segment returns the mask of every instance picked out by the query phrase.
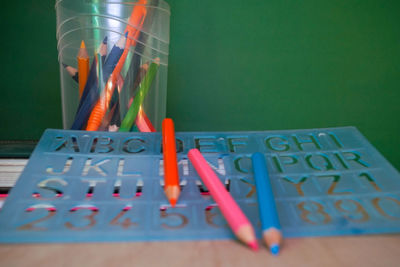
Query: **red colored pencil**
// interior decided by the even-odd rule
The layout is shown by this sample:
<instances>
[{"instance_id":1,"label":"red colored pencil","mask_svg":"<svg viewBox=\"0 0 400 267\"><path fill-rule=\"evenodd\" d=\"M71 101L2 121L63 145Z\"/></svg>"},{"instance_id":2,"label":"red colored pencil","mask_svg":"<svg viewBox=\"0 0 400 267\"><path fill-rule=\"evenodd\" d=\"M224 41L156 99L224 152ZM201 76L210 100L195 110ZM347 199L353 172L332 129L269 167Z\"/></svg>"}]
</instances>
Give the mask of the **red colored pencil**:
<instances>
[{"instance_id":1,"label":"red colored pencil","mask_svg":"<svg viewBox=\"0 0 400 267\"><path fill-rule=\"evenodd\" d=\"M164 192L172 207L174 207L178 199L180 193L179 178L176 149L174 126L172 119L167 118L163 120L162 127L162 138L163 148L164 170Z\"/></svg>"}]
</instances>

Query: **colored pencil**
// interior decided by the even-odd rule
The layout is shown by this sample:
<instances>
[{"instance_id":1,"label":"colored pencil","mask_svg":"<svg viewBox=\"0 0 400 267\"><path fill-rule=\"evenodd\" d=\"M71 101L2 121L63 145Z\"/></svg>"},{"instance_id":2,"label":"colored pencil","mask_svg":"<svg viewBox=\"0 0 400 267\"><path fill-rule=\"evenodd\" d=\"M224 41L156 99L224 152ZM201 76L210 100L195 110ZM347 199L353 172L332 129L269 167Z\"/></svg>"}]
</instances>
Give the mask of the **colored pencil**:
<instances>
[{"instance_id":1,"label":"colored pencil","mask_svg":"<svg viewBox=\"0 0 400 267\"><path fill-rule=\"evenodd\" d=\"M143 22L146 16L146 8L147 0L138 0L135 5L133 9L126 28L126 32L128 32L128 39L125 46L125 49L113 71L110 76L106 84L104 91L96 105L93 109L89 118L88 123L86 129L94 131L98 129L106 113L114 92L115 87L117 83L117 79L120 72L125 62L126 58L131 46L134 46L142 28Z\"/></svg>"},{"instance_id":2,"label":"colored pencil","mask_svg":"<svg viewBox=\"0 0 400 267\"><path fill-rule=\"evenodd\" d=\"M76 112L74 121L71 127L72 130L82 130L87 120L89 110L91 110L93 106L94 99L98 98L98 92L97 87L98 89L97 74L97 59L98 58L94 57L90 69L89 77L88 77L86 86L80 99L77 112Z\"/></svg>"},{"instance_id":3,"label":"colored pencil","mask_svg":"<svg viewBox=\"0 0 400 267\"><path fill-rule=\"evenodd\" d=\"M174 126L173 120L169 118L165 118L162 123L162 141L163 149L164 171L164 192L172 207L176 205L180 192L178 166L177 161L176 146Z\"/></svg>"},{"instance_id":4,"label":"colored pencil","mask_svg":"<svg viewBox=\"0 0 400 267\"><path fill-rule=\"evenodd\" d=\"M147 116L142 108L139 108L138 114L136 119L135 122L136 125L140 132L156 132L156 131L153 125L150 120Z\"/></svg>"},{"instance_id":5,"label":"colored pencil","mask_svg":"<svg viewBox=\"0 0 400 267\"><path fill-rule=\"evenodd\" d=\"M114 70L116 66L124 51L126 42L127 42L127 38L128 32L124 32L126 33L119 38L119 39L112 48L106 59L104 63L103 70L104 74L104 82L106 82L109 78L109 77Z\"/></svg>"},{"instance_id":6,"label":"colored pencil","mask_svg":"<svg viewBox=\"0 0 400 267\"><path fill-rule=\"evenodd\" d=\"M149 64L148 63L144 63L144 64L140 66L139 71L138 71L133 85L130 89L130 95L134 95L136 88L137 90L139 86L141 81L143 80L149 68ZM133 99L134 98L130 99L133 100Z\"/></svg>"},{"instance_id":7,"label":"colored pencil","mask_svg":"<svg viewBox=\"0 0 400 267\"><path fill-rule=\"evenodd\" d=\"M133 56L132 61L131 68L133 76L137 78L139 76L140 68L144 60L142 55L148 54L145 52L146 46L147 42L148 44L148 39L150 35L146 32L140 31L135 48L135 52ZM152 0L149 3L149 7L147 11L146 18L143 23L143 29L152 29L159 26L155 25L157 19L156 17L160 7L163 8L159 4L159 0ZM136 86L129 89L133 90L137 89L137 83ZM134 94L130 94L131 97ZM120 114L125 114L126 110L125 112Z\"/></svg>"},{"instance_id":8,"label":"colored pencil","mask_svg":"<svg viewBox=\"0 0 400 267\"><path fill-rule=\"evenodd\" d=\"M66 64L62 63L62 64L64 68L72 78L75 81L79 83L79 80L78 69L77 69Z\"/></svg>"},{"instance_id":9,"label":"colored pencil","mask_svg":"<svg viewBox=\"0 0 400 267\"><path fill-rule=\"evenodd\" d=\"M90 70L89 77L80 101L78 109L81 107L82 103L86 101L89 103L93 103L94 99L97 100L98 96L99 98L98 81L97 70L99 65L97 59L97 57L92 63ZM104 64L105 59L107 52L107 35L103 40L101 44L98 52L101 56L103 64ZM88 100L85 99L89 96Z\"/></svg>"},{"instance_id":10,"label":"colored pencil","mask_svg":"<svg viewBox=\"0 0 400 267\"><path fill-rule=\"evenodd\" d=\"M113 115L114 117L115 113L119 113L118 110L118 104L117 106L116 104L111 107L106 115L103 119L101 125L98 130L99 131L109 131L109 127L110 125L114 125L118 127L119 126L114 123L112 123Z\"/></svg>"},{"instance_id":11,"label":"colored pencil","mask_svg":"<svg viewBox=\"0 0 400 267\"><path fill-rule=\"evenodd\" d=\"M156 58L154 62L151 63L147 72L145 76L140 84L132 103L121 124L119 131L126 132L130 130L135 120L139 110L143 103L144 99L147 94L156 75L158 69L159 63L159 58Z\"/></svg>"},{"instance_id":12,"label":"colored pencil","mask_svg":"<svg viewBox=\"0 0 400 267\"><path fill-rule=\"evenodd\" d=\"M252 160L253 170L258 200L258 205L261 222L262 226L263 234L263 238L265 242L269 248L272 254L277 255L279 251L282 241L282 237L280 224L273 194L264 155L258 152L253 154L251 158Z\"/></svg>"},{"instance_id":13,"label":"colored pencil","mask_svg":"<svg viewBox=\"0 0 400 267\"><path fill-rule=\"evenodd\" d=\"M114 90L110 103L110 107L114 105L116 101L118 101L122 104L120 104L119 108L119 112L118 116L121 116L121 114L125 114L127 111L126 105L121 103L125 103L124 101L128 101L129 97L129 88L124 88L124 84L125 80L132 80L128 76L131 72L129 71L132 66L131 67L132 58L134 53L132 49L128 52L128 53L123 66L120 72L117 77L117 79L116 90ZM125 87L129 86L129 84L128 83Z\"/></svg>"},{"instance_id":14,"label":"colored pencil","mask_svg":"<svg viewBox=\"0 0 400 267\"><path fill-rule=\"evenodd\" d=\"M108 40L107 35L103 40L100 46L98 54L99 53L101 56L101 63L104 65L106 59L108 46L107 42Z\"/></svg>"},{"instance_id":15,"label":"colored pencil","mask_svg":"<svg viewBox=\"0 0 400 267\"><path fill-rule=\"evenodd\" d=\"M89 73L89 55L88 55L84 41L82 40L80 48L77 57L78 64L79 82L79 97L81 97L87 81Z\"/></svg>"},{"instance_id":16,"label":"colored pencil","mask_svg":"<svg viewBox=\"0 0 400 267\"><path fill-rule=\"evenodd\" d=\"M118 82L118 92L120 92L119 96L120 106L119 113L114 113L114 116L118 116L119 119L121 114L126 114L133 102L134 97L129 97L135 94L136 90L145 76L149 67L149 63L144 63L146 64L141 65L138 71L132 87L121 90L123 86L124 81L120 74L117 81ZM135 122L135 123L140 132L154 132L156 131L153 125L141 106L139 109ZM121 70L121 74L125 77L128 71L125 67ZM127 105L121 104L128 99L129 99L129 103ZM114 96L117 91L117 90L114 90ZM130 66L134 68L134 65ZM113 102L113 98L111 102ZM126 108L122 107L126 106Z\"/></svg>"},{"instance_id":17,"label":"colored pencil","mask_svg":"<svg viewBox=\"0 0 400 267\"><path fill-rule=\"evenodd\" d=\"M188 153L188 157L205 185L208 189L211 195L218 205L221 211L237 238L249 246L252 250L258 250L258 244L252 225L227 190L223 184L204 158L198 149L191 149Z\"/></svg>"},{"instance_id":18,"label":"colored pencil","mask_svg":"<svg viewBox=\"0 0 400 267\"><path fill-rule=\"evenodd\" d=\"M146 114L143 108L141 107L140 107L136 118L135 123L140 132L156 132L155 128ZM144 63L140 68L136 77L134 84L132 88L134 89L138 88L138 87L145 76L147 72L149 67L148 63ZM130 105L134 101L132 97ZM132 90L131 94L133 95L134 94L134 90Z\"/></svg>"},{"instance_id":19,"label":"colored pencil","mask_svg":"<svg viewBox=\"0 0 400 267\"><path fill-rule=\"evenodd\" d=\"M97 80L97 65L95 65L95 69L94 80L90 81L93 82L86 87L85 88L85 92L87 89L87 95L84 101L80 102L81 106L79 107L78 112L75 118L76 122L74 121L73 127L78 127L76 128L82 129L92 114L94 109L99 102L99 98L101 93L99 89L102 89L101 84L104 84L104 79ZM102 68L103 77L107 77L111 74L112 70L112 65L116 66L115 65L116 61L118 61L118 56L120 57L122 53L124 45L126 41L126 37L122 36L114 46L110 52ZM97 62L98 62L97 57L95 57Z\"/></svg>"},{"instance_id":20,"label":"colored pencil","mask_svg":"<svg viewBox=\"0 0 400 267\"><path fill-rule=\"evenodd\" d=\"M140 132L156 132L156 131L153 125L141 106L139 109L135 122L135 123L137 127ZM143 63L145 64L141 65L138 71L134 82L132 87L125 91L129 94L124 97L128 97L133 95L140 84L140 83L144 78L147 72L149 67L149 63ZM128 110L133 102L134 97L131 97L128 104L127 108ZM121 114L125 114L126 110L121 109Z\"/></svg>"}]
</instances>

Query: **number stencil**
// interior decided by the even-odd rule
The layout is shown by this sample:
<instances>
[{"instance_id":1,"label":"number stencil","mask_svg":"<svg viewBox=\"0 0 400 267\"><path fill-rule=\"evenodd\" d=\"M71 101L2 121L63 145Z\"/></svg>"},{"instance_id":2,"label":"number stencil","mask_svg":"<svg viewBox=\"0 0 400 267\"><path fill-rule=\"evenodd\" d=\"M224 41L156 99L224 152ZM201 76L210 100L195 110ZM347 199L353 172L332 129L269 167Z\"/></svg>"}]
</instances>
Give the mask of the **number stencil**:
<instances>
[{"instance_id":1,"label":"number stencil","mask_svg":"<svg viewBox=\"0 0 400 267\"><path fill-rule=\"evenodd\" d=\"M353 127L320 129L252 132L228 132L176 133L181 194L175 209L170 206L163 192L163 165L160 133L120 133L59 130L46 130L19 179L7 199L0 212L0 242L14 243L25 242L78 242L224 239L235 238L218 208L186 156L190 148L198 148L253 224L257 235L261 234L257 208L256 188L254 182L250 157L256 151L265 155L284 236L288 237L400 232L400 175L378 151Z\"/></svg>"}]
</instances>

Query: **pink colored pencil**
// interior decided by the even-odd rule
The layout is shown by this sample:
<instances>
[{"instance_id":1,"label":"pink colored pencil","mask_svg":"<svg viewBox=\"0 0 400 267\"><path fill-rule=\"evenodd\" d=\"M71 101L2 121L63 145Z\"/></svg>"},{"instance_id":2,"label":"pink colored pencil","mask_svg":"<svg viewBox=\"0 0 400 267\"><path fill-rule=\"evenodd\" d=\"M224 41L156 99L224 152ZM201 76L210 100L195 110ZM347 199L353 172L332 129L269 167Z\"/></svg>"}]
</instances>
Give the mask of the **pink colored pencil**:
<instances>
[{"instance_id":1,"label":"pink colored pencil","mask_svg":"<svg viewBox=\"0 0 400 267\"><path fill-rule=\"evenodd\" d=\"M258 245L252 225L219 179L202 155L197 149L191 149L188 153L188 157L202 180L219 207L221 211L237 238L248 245L248 246L254 250L258 250Z\"/></svg>"},{"instance_id":2,"label":"pink colored pencil","mask_svg":"<svg viewBox=\"0 0 400 267\"><path fill-rule=\"evenodd\" d=\"M144 112L142 108L140 106L138 114L135 121L136 125L140 132L156 132L155 128L154 127L151 122L147 116Z\"/></svg>"}]
</instances>

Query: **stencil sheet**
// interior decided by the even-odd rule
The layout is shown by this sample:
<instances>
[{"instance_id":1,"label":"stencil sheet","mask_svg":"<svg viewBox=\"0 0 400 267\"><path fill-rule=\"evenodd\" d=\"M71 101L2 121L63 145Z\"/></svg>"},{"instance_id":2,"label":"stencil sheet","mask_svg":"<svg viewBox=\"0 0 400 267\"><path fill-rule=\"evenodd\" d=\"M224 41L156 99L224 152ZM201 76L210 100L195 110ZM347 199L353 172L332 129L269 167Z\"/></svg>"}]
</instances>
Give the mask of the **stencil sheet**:
<instances>
[{"instance_id":1,"label":"stencil sheet","mask_svg":"<svg viewBox=\"0 0 400 267\"><path fill-rule=\"evenodd\" d=\"M251 221L259 237L260 229L256 193L252 172L250 156L257 151L265 154L284 237L385 233L400 232L400 175L371 145L354 127L320 129L254 132L210 132L176 133L180 177L182 191L176 207L172 208L166 199L163 190L163 176L162 141L160 133L120 133L59 130L46 130L18 181L0 212L0 242L78 242L224 239L235 237L187 157L188 149L198 148Z\"/></svg>"}]
</instances>

